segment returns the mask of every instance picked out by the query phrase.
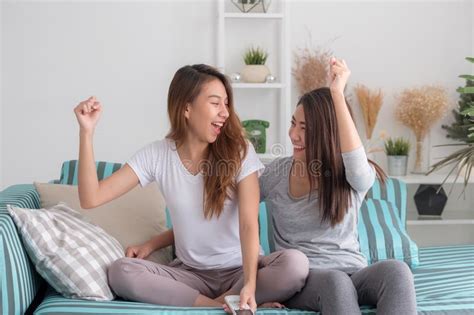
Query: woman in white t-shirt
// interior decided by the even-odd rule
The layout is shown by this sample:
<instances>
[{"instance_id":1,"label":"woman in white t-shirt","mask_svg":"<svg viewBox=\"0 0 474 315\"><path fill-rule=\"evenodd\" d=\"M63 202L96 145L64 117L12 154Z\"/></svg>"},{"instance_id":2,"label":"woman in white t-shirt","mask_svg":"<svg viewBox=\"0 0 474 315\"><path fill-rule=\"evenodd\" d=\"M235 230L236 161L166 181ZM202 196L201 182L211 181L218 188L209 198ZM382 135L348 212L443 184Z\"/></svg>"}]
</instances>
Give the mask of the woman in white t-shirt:
<instances>
[{"instance_id":1,"label":"woman in white t-shirt","mask_svg":"<svg viewBox=\"0 0 474 315\"><path fill-rule=\"evenodd\" d=\"M258 232L259 176L264 167L258 158L252 145L245 140L239 119L234 110L232 89L226 77L214 68L206 65L184 66L177 71L169 87L168 100L168 112L171 128L166 138L149 144L140 150L119 170L109 177L99 182L97 177L92 142L94 130L102 111L102 105L95 97L91 97L77 106L74 110L80 126L80 140L78 188L82 208L94 208L121 196L139 184L143 186L156 180L166 201L174 227L143 244L127 248L126 257L115 262L108 270L109 283L116 294L125 299L150 303L180 306L222 306L225 295L240 294L242 308L248 304L254 311L258 304L274 301L284 301L303 287L308 271L308 261L304 254L296 250L283 250L264 257L259 243ZM166 247L175 244L177 258L168 265L161 265L143 259L155 250Z\"/></svg>"}]
</instances>

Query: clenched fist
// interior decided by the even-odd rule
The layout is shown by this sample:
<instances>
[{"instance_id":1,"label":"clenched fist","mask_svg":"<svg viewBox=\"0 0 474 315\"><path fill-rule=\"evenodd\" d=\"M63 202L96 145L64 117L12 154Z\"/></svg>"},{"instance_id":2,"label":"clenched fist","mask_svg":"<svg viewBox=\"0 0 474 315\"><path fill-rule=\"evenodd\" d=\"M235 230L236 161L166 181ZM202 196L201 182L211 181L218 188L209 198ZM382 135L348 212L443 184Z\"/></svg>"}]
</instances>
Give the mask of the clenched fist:
<instances>
[{"instance_id":1,"label":"clenched fist","mask_svg":"<svg viewBox=\"0 0 474 315\"><path fill-rule=\"evenodd\" d=\"M94 97L96 96L92 96L84 101L79 103L74 109L74 112L77 118L81 130L88 132L93 132L102 112L102 106L100 102Z\"/></svg>"},{"instance_id":2,"label":"clenched fist","mask_svg":"<svg viewBox=\"0 0 474 315\"><path fill-rule=\"evenodd\" d=\"M346 63L344 59L340 60L333 57L330 60L330 66L329 64L330 72L330 88L331 92L344 93L344 89L346 85L351 72Z\"/></svg>"}]
</instances>

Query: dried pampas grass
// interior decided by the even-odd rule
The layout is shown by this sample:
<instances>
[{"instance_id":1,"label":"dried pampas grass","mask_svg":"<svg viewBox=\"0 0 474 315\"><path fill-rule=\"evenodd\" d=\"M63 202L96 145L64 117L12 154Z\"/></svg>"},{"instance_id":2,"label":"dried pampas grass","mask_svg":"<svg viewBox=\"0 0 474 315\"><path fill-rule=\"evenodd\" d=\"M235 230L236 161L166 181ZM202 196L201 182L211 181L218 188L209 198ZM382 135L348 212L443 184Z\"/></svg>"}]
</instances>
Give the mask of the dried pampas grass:
<instances>
[{"instance_id":1,"label":"dried pampas grass","mask_svg":"<svg viewBox=\"0 0 474 315\"><path fill-rule=\"evenodd\" d=\"M329 70L329 62L332 52L326 50L305 48L297 50L294 55L295 57L295 61L292 73L297 83L298 89L301 95L315 89L328 86Z\"/></svg>"},{"instance_id":2,"label":"dried pampas grass","mask_svg":"<svg viewBox=\"0 0 474 315\"><path fill-rule=\"evenodd\" d=\"M419 88L406 89L400 93L397 97L398 104L395 113L398 120L403 124L411 129L415 134L417 141L421 141L426 135L432 126L445 115L448 109L448 98L446 89L439 86L423 86Z\"/></svg>"},{"instance_id":3,"label":"dried pampas grass","mask_svg":"<svg viewBox=\"0 0 474 315\"><path fill-rule=\"evenodd\" d=\"M449 108L449 103L446 89L440 86L432 86L428 85L417 88L407 89L403 90L397 97L397 106L395 112L396 118L404 125L411 129L415 134L417 143L416 148L416 154L415 171L421 170L422 141L433 125L446 114Z\"/></svg>"},{"instance_id":4,"label":"dried pampas grass","mask_svg":"<svg viewBox=\"0 0 474 315\"><path fill-rule=\"evenodd\" d=\"M354 89L360 105L363 114L366 134L367 140L372 138L373 131L376 124L378 114L382 106L383 100L383 94L381 89L374 91L370 90L365 86L359 83Z\"/></svg>"}]
</instances>

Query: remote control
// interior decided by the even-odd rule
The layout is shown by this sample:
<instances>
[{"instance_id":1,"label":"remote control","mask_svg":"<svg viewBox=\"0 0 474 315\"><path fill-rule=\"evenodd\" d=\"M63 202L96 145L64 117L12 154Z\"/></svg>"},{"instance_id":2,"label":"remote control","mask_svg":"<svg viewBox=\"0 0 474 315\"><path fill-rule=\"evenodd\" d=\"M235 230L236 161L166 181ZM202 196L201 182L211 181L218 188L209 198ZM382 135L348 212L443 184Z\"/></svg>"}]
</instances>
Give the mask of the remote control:
<instances>
[{"instance_id":1,"label":"remote control","mask_svg":"<svg viewBox=\"0 0 474 315\"><path fill-rule=\"evenodd\" d=\"M232 312L233 315L254 315L254 314L248 305L245 306L248 308L241 309L240 306L240 296L238 295L229 295L224 297L224 299L227 305Z\"/></svg>"}]
</instances>

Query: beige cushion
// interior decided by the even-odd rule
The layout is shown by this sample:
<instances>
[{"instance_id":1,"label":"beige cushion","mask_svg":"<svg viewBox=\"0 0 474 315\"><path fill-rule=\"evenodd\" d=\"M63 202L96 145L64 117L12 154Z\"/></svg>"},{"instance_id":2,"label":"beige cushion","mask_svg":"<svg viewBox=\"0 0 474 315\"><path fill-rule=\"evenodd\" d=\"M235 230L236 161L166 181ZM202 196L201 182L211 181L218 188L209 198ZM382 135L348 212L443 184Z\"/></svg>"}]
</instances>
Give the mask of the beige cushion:
<instances>
[{"instance_id":1,"label":"beige cushion","mask_svg":"<svg viewBox=\"0 0 474 315\"><path fill-rule=\"evenodd\" d=\"M103 205L92 209L81 209L80 204L77 186L55 184L35 183L34 184L39 194L41 202L41 208L49 208L54 206L61 202L65 203L72 208L77 210L92 222L105 230L109 234L117 239L124 248L133 245L138 245L147 241L152 237L166 230L166 225L165 202L155 182L143 188L138 186L122 196ZM172 254L171 247L170 247L153 252L147 259L162 264L168 264L172 259Z\"/></svg>"}]
</instances>

